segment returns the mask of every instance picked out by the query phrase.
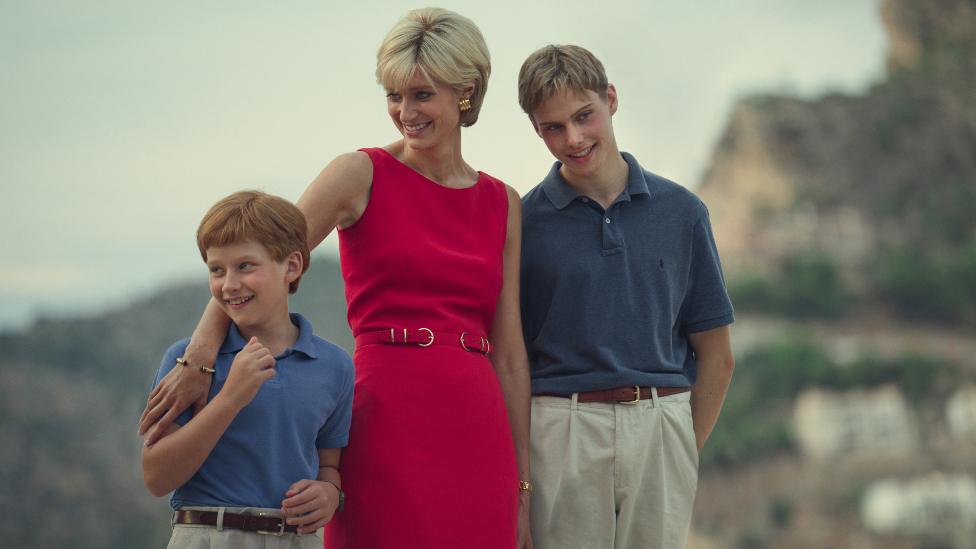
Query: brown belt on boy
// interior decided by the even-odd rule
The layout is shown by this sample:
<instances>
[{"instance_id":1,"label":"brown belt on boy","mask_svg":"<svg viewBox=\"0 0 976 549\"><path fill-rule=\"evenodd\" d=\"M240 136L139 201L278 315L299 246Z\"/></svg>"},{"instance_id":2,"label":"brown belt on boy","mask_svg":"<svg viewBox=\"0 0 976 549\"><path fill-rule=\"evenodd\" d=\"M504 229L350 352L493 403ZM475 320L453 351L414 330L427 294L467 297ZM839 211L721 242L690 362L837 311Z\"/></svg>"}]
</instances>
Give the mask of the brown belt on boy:
<instances>
[{"instance_id":1,"label":"brown belt on boy","mask_svg":"<svg viewBox=\"0 0 976 549\"><path fill-rule=\"evenodd\" d=\"M285 518L264 514L252 515L224 512L221 527L263 534L279 536L288 533L297 533L297 526L285 524ZM214 511L184 510L178 510L174 512L173 524L218 526L219 512Z\"/></svg>"}]
</instances>

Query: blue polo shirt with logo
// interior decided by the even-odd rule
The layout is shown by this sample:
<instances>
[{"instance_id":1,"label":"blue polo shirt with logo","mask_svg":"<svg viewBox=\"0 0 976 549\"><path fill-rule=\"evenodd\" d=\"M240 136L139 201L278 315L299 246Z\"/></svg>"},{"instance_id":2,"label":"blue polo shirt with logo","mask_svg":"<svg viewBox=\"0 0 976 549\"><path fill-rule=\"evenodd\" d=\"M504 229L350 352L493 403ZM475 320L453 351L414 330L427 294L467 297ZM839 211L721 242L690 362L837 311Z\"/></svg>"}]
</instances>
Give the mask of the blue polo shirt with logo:
<instances>
[{"instance_id":1,"label":"blue polo shirt with logo","mask_svg":"<svg viewBox=\"0 0 976 549\"><path fill-rule=\"evenodd\" d=\"M289 486L300 479L316 479L319 465L317 449L337 448L347 446L351 414L354 380L353 361L343 349L313 334L311 324L303 316L291 313L291 320L299 329L299 336L294 345L275 358L275 377L264 383L253 400L238 413L196 474L173 493L170 502L173 509L189 506L223 506L279 508ZM235 357L247 342L232 322L218 355L208 399L212 400L224 385ZM190 339L184 339L172 345L165 354L154 382L153 387L174 367L176 358L183 356ZM191 420L191 411L186 411L175 421L182 426Z\"/></svg>"},{"instance_id":2,"label":"blue polo shirt with logo","mask_svg":"<svg viewBox=\"0 0 976 549\"><path fill-rule=\"evenodd\" d=\"M545 179L523 197L521 304L525 341L530 361L533 394L548 393L564 394L626 386L680 387L693 385L697 376L695 358L686 336L733 323L733 309L727 293L706 207L694 194L677 184L644 170L631 154L621 153L630 168L626 188L607 211L595 201L574 191L559 173L561 162L556 162Z\"/></svg>"}]
</instances>

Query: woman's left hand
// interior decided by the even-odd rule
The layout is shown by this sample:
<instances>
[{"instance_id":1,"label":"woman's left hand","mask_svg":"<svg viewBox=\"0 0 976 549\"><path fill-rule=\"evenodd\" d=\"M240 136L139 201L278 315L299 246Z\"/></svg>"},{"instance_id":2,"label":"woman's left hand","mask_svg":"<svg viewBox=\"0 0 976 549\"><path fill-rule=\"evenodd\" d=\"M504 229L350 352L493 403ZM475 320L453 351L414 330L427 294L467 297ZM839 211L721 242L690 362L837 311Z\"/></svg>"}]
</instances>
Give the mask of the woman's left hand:
<instances>
[{"instance_id":1,"label":"woman's left hand","mask_svg":"<svg viewBox=\"0 0 976 549\"><path fill-rule=\"evenodd\" d=\"M532 549L533 547L530 530L529 512L530 502L530 493L526 491L520 491L519 496L518 523L518 542L517 549Z\"/></svg>"}]
</instances>

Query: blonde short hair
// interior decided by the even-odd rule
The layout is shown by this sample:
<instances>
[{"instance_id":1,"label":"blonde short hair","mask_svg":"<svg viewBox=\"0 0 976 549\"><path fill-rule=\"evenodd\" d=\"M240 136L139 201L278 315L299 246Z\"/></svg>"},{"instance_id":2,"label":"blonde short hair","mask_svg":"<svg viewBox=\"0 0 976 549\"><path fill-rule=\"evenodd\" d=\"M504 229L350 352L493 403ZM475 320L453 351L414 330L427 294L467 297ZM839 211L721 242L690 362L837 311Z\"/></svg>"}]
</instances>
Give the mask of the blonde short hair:
<instances>
[{"instance_id":1,"label":"blonde short hair","mask_svg":"<svg viewBox=\"0 0 976 549\"><path fill-rule=\"evenodd\" d=\"M532 113L547 99L558 93L569 91L582 93L589 90L598 94L603 100L607 100L608 81L603 64L589 51L581 47L573 45L548 45L532 53L524 62L519 72L518 83L519 104L525 113L532 117Z\"/></svg>"},{"instance_id":2,"label":"blonde short hair","mask_svg":"<svg viewBox=\"0 0 976 549\"><path fill-rule=\"evenodd\" d=\"M203 260L207 262L207 248L225 246L248 240L261 244L275 261L282 262L296 251L300 252L303 261L302 272L289 286L289 293L296 293L302 275L308 269L310 260L307 242L307 222L301 211L288 200L259 191L251 190L236 192L219 201L211 207L202 220L197 230L197 244Z\"/></svg>"},{"instance_id":3,"label":"blonde short hair","mask_svg":"<svg viewBox=\"0 0 976 549\"><path fill-rule=\"evenodd\" d=\"M457 91L470 86L474 89L470 99L471 108L460 115L461 125L466 127L474 124L477 120L486 90L491 69L489 52L481 32L471 20L456 13L442 8L425 8L411 11L394 26L383 41L377 52L376 80L388 90L395 90L404 88L417 70L429 78L445 83Z\"/></svg>"}]
</instances>

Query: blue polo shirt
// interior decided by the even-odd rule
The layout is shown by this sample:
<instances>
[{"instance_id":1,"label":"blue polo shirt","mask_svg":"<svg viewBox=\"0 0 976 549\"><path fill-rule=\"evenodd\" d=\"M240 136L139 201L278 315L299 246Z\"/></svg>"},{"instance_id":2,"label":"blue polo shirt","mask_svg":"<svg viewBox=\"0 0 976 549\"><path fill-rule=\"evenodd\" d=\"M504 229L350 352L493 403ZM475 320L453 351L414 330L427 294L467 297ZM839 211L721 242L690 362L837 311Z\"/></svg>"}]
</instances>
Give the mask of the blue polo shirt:
<instances>
[{"instance_id":1,"label":"blue polo shirt","mask_svg":"<svg viewBox=\"0 0 976 549\"><path fill-rule=\"evenodd\" d=\"M706 207L694 194L679 185L644 170L630 154L621 153L630 168L626 188L607 211L599 203L574 191L558 172L562 163L556 162L545 179L523 197L521 304L525 341L531 363L532 392L565 394L625 386L691 386L696 380L696 363L686 335L733 323L733 309L726 290Z\"/></svg>"},{"instance_id":2,"label":"blue polo shirt","mask_svg":"<svg viewBox=\"0 0 976 549\"><path fill-rule=\"evenodd\" d=\"M185 484L174 491L170 501L173 510L188 506L227 506L279 508L289 486L300 479L316 479L319 465L317 449L345 447L348 441L355 371L350 356L339 347L313 334L311 324L302 316L294 313L289 316L299 330L299 336L294 345L276 357L275 377L265 382L251 402L235 417L197 473ZM247 343L232 322L217 358L208 399L213 399L225 383L235 356ZM176 358L182 357L190 339L184 339L172 345L165 354L155 380L153 387L174 367ZM184 426L192 417L188 410L175 421Z\"/></svg>"}]
</instances>

